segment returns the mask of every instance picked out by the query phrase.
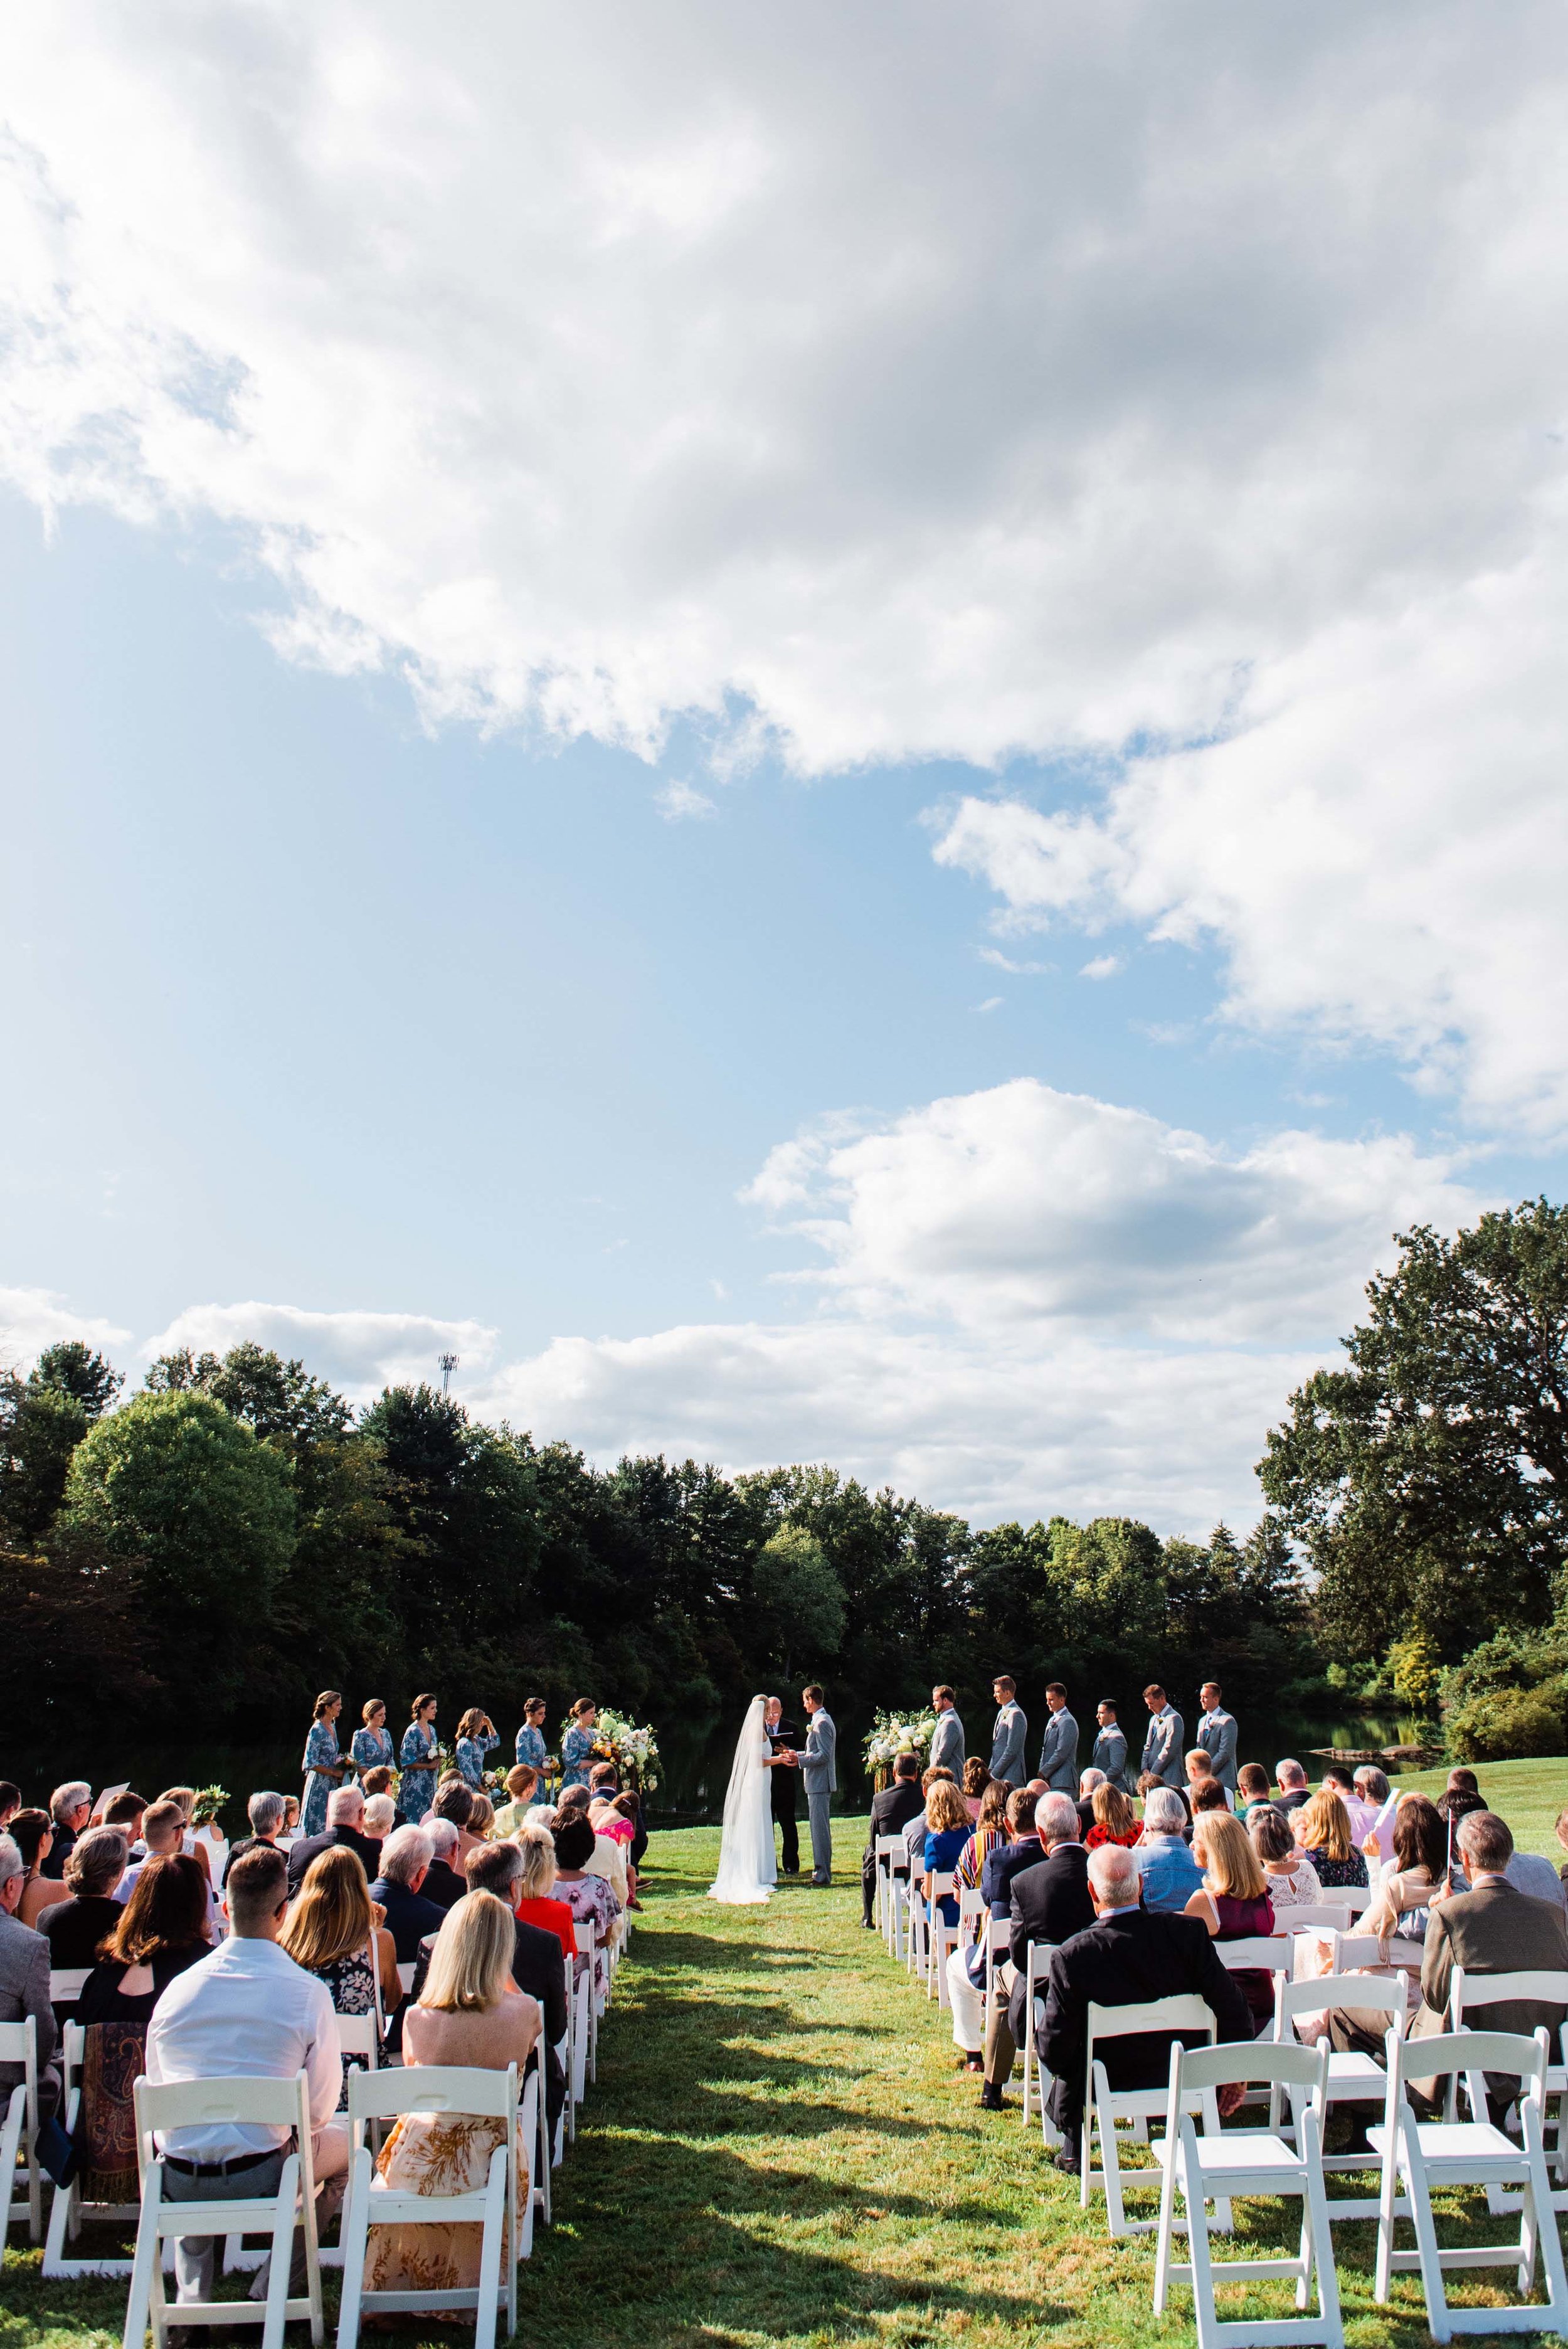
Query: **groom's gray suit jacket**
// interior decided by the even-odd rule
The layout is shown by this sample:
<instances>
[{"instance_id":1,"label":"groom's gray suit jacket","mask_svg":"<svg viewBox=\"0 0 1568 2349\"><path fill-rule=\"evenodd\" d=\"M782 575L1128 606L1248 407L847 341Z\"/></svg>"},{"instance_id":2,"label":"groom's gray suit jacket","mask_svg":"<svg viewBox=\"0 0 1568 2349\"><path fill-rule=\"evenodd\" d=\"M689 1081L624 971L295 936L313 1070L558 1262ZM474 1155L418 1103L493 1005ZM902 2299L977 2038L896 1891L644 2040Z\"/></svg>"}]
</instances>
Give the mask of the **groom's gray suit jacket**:
<instances>
[{"instance_id":1,"label":"groom's gray suit jacket","mask_svg":"<svg viewBox=\"0 0 1568 2349\"><path fill-rule=\"evenodd\" d=\"M810 1717L806 1745L801 1754L799 1766L807 1796L830 1794L837 1789L836 1766L836 1726L826 1710L822 1708Z\"/></svg>"},{"instance_id":2,"label":"groom's gray suit jacket","mask_svg":"<svg viewBox=\"0 0 1568 2349\"><path fill-rule=\"evenodd\" d=\"M930 1748L928 1767L945 1767L951 1769L956 1777L961 1777L965 1755L963 1724L955 1710L950 1710L938 1716Z\"/></svg>"}]
</instances>

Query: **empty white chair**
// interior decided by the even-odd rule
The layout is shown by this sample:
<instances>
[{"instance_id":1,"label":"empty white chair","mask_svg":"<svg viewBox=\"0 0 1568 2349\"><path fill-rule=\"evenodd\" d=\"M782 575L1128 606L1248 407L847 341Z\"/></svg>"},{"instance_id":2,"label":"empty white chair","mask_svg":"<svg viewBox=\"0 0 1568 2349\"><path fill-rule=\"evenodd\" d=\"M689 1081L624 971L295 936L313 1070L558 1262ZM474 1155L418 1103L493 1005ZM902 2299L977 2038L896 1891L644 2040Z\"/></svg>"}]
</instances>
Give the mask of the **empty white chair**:
<instances>
[{"instance_id":1,"label":"empty white chair","mask_svg":"<svg viewBox=\"0 0 1568 2349\"><path fill-rule=\"evenodd\" d=\"M1228 1971L1266 1971L1278 1977L1289 1978L1294 1961L1292 1938L1287 1932L1265 1936L1249 1936L1228 1940L1215 1940L1215 1953Z\"/></svg>"},{"instance_id":2,"label":"empty white chair","mask_svg":"<svg viewBox=\"0 0 1568 2349\"><path fill-rule=\"evenodd\" d=\"M1457 1964L1452 1972L1448 2019L1452 2031L1465 2030L1468 2011L1519 2001L1540 2002L1568 2010L1568 1971L1558 1970L1528 1970L1485 1975L1469 1974ZM1561 2064L1550 2064L1542 2086L1543 2113L1550 2113L1550 2098L1559 2098L1558 2175L1562 2178L1564 2153L1562 2123L1564 2098L1568 2096L1568 2076ZM1457 2118L1458 2074L1449 2075L1446 2119ZM1516 2206L1491 2200L1494 2210Z\"/></svg>"},{"instance_id":3,"label":"empty white chair","mask_svg":"<svg viewBox=\"0 0 1568 2349\"><path fill-rule=\"evenodd\" d=\"M476 2349L493 2349L500 2301L504 2289L509 2340L516 2331L516 2264L531 2250L532 2200L531 2168L524 2193L518 2161L531 2165L536 2137L537 2077L530 2075L527 2101L521 2109L517 2068L514 2063L504 2071L459 2066L420 2066L351 2075L349 2083L350 2169L341 2230L344 2256L337 2349L356 2349L363 2313L474 2308ZM484 2187L448 2196L387 2187L377 2179L365 2132L367 2122L416 2113L500 2119L502 2137L490 2156ZM366 2290L364 2280L371 2227L425 2225L445 2228L475 2223L482 2228L480 2279L473 2289L448 2284L433 2290Z\"/></svg>"},{"instance_id":4,"label":"empty white chair","mask_svg":"<svg viewBox=\"0 0 1568 2349\"><path fill-rule=\"evenodd\" d=\"M1056 1945L1044 1941L1031 1941L1027 1946L1026 1962L1026 1997L1024 2004L1024 2023L1022 2116L1026 2128L1029 2124L1032 2096L1037 2093L1040 2100L1043 2127L1047 2118L1044 2108L1044 2086L1036 2087L1038 2068L1035 2047L1036 2002L1039 1985L1046 1977Z\"/></svg>"},{"instance_id":5,"label":"empty white chair","mask_svg":"<svg viewBox=\"0 0 1568 2349\"><path fill-rule=\"evenodd\" d=\"M1547 2177L1543 2136L1543 2085L1550 2059L1544 2029L1529 2038L1514 2033L1467 2031L1412 2041L1390 2030L1387 2043L1388 2080L1384 2123L1367 2136L1383 2158L1375 2298L1387 2303L1395 2270L1419 2271L1430 2333L1441 2344L1460 2332L1563 2331L1568 2324L1568 2286ZM1432 2189L1503 2186L1519 2190L1520 2233L1512 2243L1439 2248L1430 2201ZM1538 2256L1544 2270L1547 2302L1452 2309L1447 2302L1444 2271L1462 2267L1513 2267L1522 2292L1532 2289ZM1406 2093L1406 2079L1446 2081L1456 2070L1468 2075L1472 2121L1418 2121ZM1516 2144L1487 2117L1486 2073L1501 2073L1518 2080L1522 2143ZM1400 2215L1408 2215L1417 2238L1413 2251L1396 2248L1396 2225Z\"/></svg>"},{"instance_id":6,"label":"empty white chair","mask_svg":"<svg viewBox=\"0 0 1568 2349\"><path fill-rule=\"evenodd\" d=\"M586 2044L586 2077L588 2082L596 2084L596 2064L598 2024L601 2005L594 1966L595 1930L592 1922L577 1922L574 1930L578 1951L589 1960L583 1974L588 1987Z\"/></svg>"},{"instance_id":7,"label":"empty white chair","mask_svg":"<svg viewBox=\"0 0 1568 2349\"><path fill-rule=\"evenodd\" d=\"M1191 2050L1173 2045L1164 2139L1153 2147L1163 2172L1153 2302L1155 2313L1164 2313L1171 2282L1186 2282L1192 2289L1198 2349L1253 2349L1253 2344L1318 2344L1342 2349L1343 2330L1321 2158L1321 2130L1327 2054L1267 2041ZM1214 2261L1207 2200L1220 2206L1239 2196L1301 2199L1304 2211L1297 2257ZM1306 2093L1298 2117L1296 2145L1268 2130L1195 2128L1190 2106L1192 2095L1259 2081ZM1269 2279L1294 2279L1296 2307L1305 2313L1315 2277L1318 2312L1294 2319L1219 2321L1214 2297L1214 2283ZM1172 2258L1178 2194L1185 2206L1190 2257L1184 2263Z\"/></svg>"},{"instance_id":8,"label":"empty white chair","mask_svg":"<svg viewBox=\"0 0 1568 2349\"><path fill-rule=\"evenodd\" d=\"M64 2005L74 2006L79 1999L91 1969L88 1968L50 1969L50 2003L57 2009Z\"/></svg>"},{"instance_id":9,"label":"empty white chair","mask_svg":"<svg viewBox=\"0 0 1568 2349\"><path fill-rule=\"evenodd\" d=\"M941 2008L949 2005L945 1970L948 1952L958 1944L959 1928L957 1922L947 1922L941 1907L942 1900L954 1897L954 1877L953 1871L932 1870L926 1924L927 1939L925 1977L927 1998L935 1997Z\"/></svg>"},{"instance_id":10,"label":"empty white chair","mask_svg":"<svg viewBox=\"0 0 1568 2349\"><path fill-rule=\"evenodd\" d=\"M1319 1904L1308 1904L1276 1911L1277 1930L1292 1935L1302 1930L1348 1932L1351 1912L1347 1905L1326 1902Z\"/></svg>"},{"instance_id":11,"label":"empty white chair","mask_svg":"<svg viewBox=\"0 0 1568 2349\"><path fill-rule=\"evenodd\" d=\"M413 1961L398 1961L397 1971L400 1986L405 1998L412 1992L418 1965Z\"/></svg>"},{"instance_id":12,"label":"empty white chair","mask_svg":"<svg viewBox=\"0 0 1568 2349\"><path fill-rule=\"evenodd\" d=\"M19 2021L0 2023L0 2063L22 2065L24 2077L10 2093L0 2123L0 2193L4 2193L4 2225L0 2227L0 2256L12 2221L19 2217L27 2220L30 2240L37 2243L42 2232L42 2171L36 2154L38 2100L36 2019L30 2015Z\"/></svg>"},{"instance_id":13,"label":"empty white chair","mask_svg":"<svg viewBox=\"0 0 1568 2349\"><path fill-rule=\"evenodd\" d=\"M902 1835L885 1835L877 1837L873 1849L874 1866L874 1915L892 1955L899 1956L898 1941L900 1901L895 1890L894 1868L907 1866L907 1847Z\"/></svg>"},{"instance_id":14,"label":"empty white chair","mask_svg":"<svg viewBox=\"0 0 1568 2349\"><path fill-rule=\"evenodd\" d=\"M1295 2018L1302 2014L1354 2011L1383 2015L1386 2028L1403 2035L1407 2018L1407 1983L1403 1975L1393 1980L1359 1975L1277 1983L1274 2037L1280 2044L1299 2044ZM1315 2044L1328 2062L1325 2096L1326 2107L1339 2103L1384 2106L1388 2085L1383 2064L1364 2050L1334 2051L1326 2033ZM1331 2198L1326 2204L1330 2220L1375 2218L1380 2206L1377 2196ZM1381 2168L1381 2156L1370 2152L1324 2157L1325 2174ZM1270 2127L1281 2127L1283 2090L1276 2085L1271 2098ZM1285 2133L1295 2135L1294 2119Z\"/></svg>"},{"instance_id":15,"label":"empty white chair","mask_svg":"<svg viewBox=\"0 0 1568 2349\"><path fill-rule=\"evenodd\" d=\"M1115 2038L1164 2032L1200 2032L1212 2044L1215 2027L1213 2014L1202 1996L1186 1992L1126 2007L1088 2002L1086 2067L1088 2098L1081 2136L1080 2208L1088 2210L1096 2189L1105 2193L1109 2232L1115 2238L1156 2231L1157 2218L1130 2220L1126 2215L1119 2156L1119 2127L1129 2142L1147 2142L1149 2119L1165 2116L1169 2100L1169 2083L1145 2089L1112 2089L1097 2046ZM1218 2115L1212 2092L1201 2109L1217 2128ZM1143 2173L1139 2182L1152 2188L1161 2186L1159 2172ZM1096 2170L1092 2158L1098 2131L1103 2167ZM1216 2223L1228 2230L1228 2209L1220 2215Z\"/></svg>"},{"instance_id":16,"label":"empty white chair","mask_svg":"<svg viewBox=\"0 0 1568 2349\"><path fill-rule=\"evenodd\" d=\"M141 2349L150 2320L157 2349L163 2349L169 2324L261 2323L263 2349L281 2349L285 2322L308 2318L313 2344L319 2349L324 2333L307 2081L303 2070L292 2079L243 2077L156 2084L141 2077L135 2085L136 2133L141 2201L125 2323L124 2349ZM155 2133L221 2124L278 2126L295 2132L275 2193L232 2199L170 2202L162 2199L166 2167L156 2147ZM271 2262L265 2302L208 2301L182 2303L166 2302L162 2279L162 2248L170 2238L242 2235L260 2230L271 2234ZM288 2296L295 2225L304 2230L307 2292L297 2298Z\"/></svg>"}]
</instances>

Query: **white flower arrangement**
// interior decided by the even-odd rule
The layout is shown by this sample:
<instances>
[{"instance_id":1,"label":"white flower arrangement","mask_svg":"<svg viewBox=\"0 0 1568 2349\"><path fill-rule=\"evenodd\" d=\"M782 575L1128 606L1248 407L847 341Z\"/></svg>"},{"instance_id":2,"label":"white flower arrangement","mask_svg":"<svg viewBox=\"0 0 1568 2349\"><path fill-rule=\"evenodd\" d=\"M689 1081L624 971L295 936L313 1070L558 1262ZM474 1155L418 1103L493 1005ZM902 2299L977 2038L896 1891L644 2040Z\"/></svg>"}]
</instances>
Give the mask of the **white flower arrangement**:
<instances>
[{"instance_id":1,"label":"white flower arrangement","mask_svg":"<svg viewBox=\"0 0 1568 2349\"><path fill-rule=\"evenodd\" d=\"M903 1714L879 1713L874 1716L872 1726L864 1742L864 1757L867 1768L875 1775L888 1772L898 1754L911 1754L924 1761L936 1730L936 1715L930 1710L919 1713Z\"/></svg>"}]
</instances>

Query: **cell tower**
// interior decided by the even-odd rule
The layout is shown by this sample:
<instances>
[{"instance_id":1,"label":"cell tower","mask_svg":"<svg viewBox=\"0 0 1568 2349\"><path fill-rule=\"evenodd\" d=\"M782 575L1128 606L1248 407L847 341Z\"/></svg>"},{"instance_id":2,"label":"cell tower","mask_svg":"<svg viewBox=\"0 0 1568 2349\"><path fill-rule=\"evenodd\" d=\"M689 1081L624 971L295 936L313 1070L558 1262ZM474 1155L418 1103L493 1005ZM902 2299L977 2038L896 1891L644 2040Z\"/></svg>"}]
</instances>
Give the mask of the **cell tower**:
<instances>
[{"instance_id":1,"label":"cell tower","mask_svg":"<svg viewBox=\"0 0 1568 2349\"><path fill-rule=\"evenodd\" d=\"M445 1352L438 1357L442 1378L442 1392L444 1400L449 1395L451 1374L458 1366L459 1358L454 1353Z\"/></svg>"}]
</instances>

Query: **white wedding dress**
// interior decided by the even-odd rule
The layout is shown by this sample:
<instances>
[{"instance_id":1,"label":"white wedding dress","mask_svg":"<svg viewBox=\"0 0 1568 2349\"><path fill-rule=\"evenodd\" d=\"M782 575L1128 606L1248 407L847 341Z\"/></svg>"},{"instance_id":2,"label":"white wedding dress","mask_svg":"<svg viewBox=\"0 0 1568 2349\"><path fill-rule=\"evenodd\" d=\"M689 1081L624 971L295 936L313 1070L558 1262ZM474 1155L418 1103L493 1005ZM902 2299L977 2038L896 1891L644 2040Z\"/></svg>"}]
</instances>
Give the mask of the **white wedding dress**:
<instances>
[{"instance_id":1,"label":"white wedding dress","mask_svg":"<svg viewBox=\"0 0 1568 2349\"><path fill-rule=\"evenodd\" d=\"M769 1900L778 1880L768 1763L771 1749L763 1723L765 1700L759 1695L752 1700L739 1734L726 1798L719 1866L708 1897L727 1905L758 1905Z\"/></svg>"}]
</instances>

